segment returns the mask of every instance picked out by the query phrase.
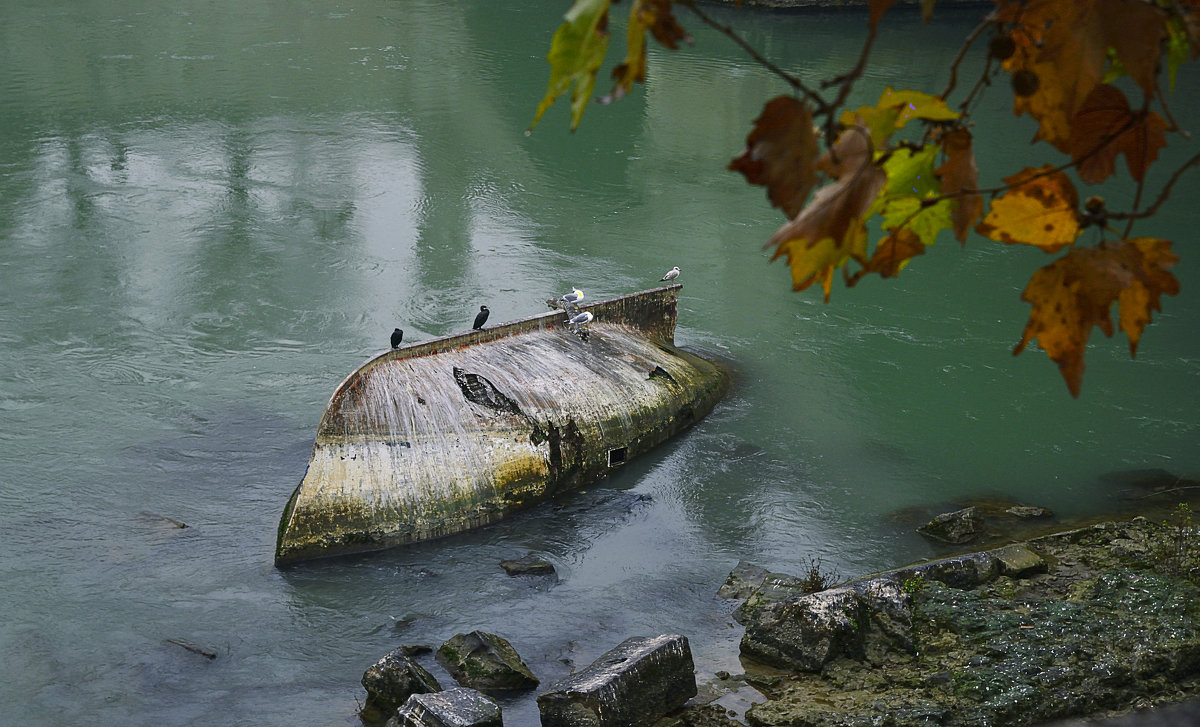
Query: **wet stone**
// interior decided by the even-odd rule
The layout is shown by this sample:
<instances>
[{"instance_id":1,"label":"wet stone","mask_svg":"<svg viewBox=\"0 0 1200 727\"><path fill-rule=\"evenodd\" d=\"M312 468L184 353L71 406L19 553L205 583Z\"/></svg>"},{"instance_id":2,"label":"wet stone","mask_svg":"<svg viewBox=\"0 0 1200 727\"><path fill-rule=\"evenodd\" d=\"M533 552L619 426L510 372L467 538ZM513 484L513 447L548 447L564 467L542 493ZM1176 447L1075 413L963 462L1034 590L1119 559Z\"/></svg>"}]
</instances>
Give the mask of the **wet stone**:
<instances>
[{"instance_id":1,"label":"wet stone","mask_svg":"<svg viewBox=\"0 0 1200 727\"><path fill-rule=\"evenodd\" d=\"M503 727L501 708L494 700L475 690L460 687L437 693L412 695L388 722L386 727Z\"/></svg>"},{"instance_id":2,"label":"wet stone","mask_svg":"<svg viewBox=\"0 0 1200 727\"><path fill-rule=\"evenodd\" d=\"M390 652L366 670L361 681L368 694L363 711L365 717L379 719L397 709L413 694L441 691L441 687L437 680L407 654L404 646Z\"/></svg>"},{"instance_id":3,"label":"wet stone","mask_svg":"<svg viewBox=\"0 0 1200 727\"><path fill-rule=\"evenodd\" d=\"M657 719L681 707L697 693L693 662L688 641L683 635L666 634L653 637L636 637L629 639L603 655L581 672L552 685L550 690L537 698L542 727L636 727L653 724Z\"/></svg>"},{"instance_id":4,"label":"wet stone","mask_svg":"<svg viewBox=\"0 0 1200 727\"><path fill-rule=\"evenodd\" d=\"M934 561L897 572L906 575L919 575L926 579L940 582L952 587L962 589L973 588L993 580L999 572L999 564L991 554L986 552L978 552Z\"/></svg>"},{"instance_id":5,"label":"wet stone","mask_svg":"<svg viewBox=\"0 0 1200 727\"><path fill-rule=\"evenodd\" d=\"M764 580L769 574L766 569L745 561L739 561L717 593L718 597L732 599L743 599L747 597L763 584Z\"/></svg>"},{"instance_id":6,"label":"wet stone","mask_svg":"<svg viewBox=\"0 0 1200 727\"><path fill-rule=\"evenodd\" d=\"M999 563L999 573L1012 578L1019 578L1038 573L1043 573L1047 571L1047 564L1045 560L1027 547L1020 545L1011 545L991 552Z\"/></svg>"},{"instance_id":7,"label":"wet stone","mask_svg":"<svg viewBox=\"0 0 1200 727\"><path fill-rule=\"evenodd\" d=\"M555 576L556 572L554 565L549 561L532 552L520 558L500 561L500 566L511 576L525 575L542 576Z\"/></svg>"},{"instance_id":8,"label":"wet stone","mask_svg":"<svg viewBox=\"0 0 1200 727\"><path fill-rule=\"evenodd\" d=\"M985 531L985 523L983 518L975 507L969 507L954 512L938 515L929 522L917 529L919 533L929 538L942 542L953 544L960 544L969 543Z\"/></svg>"},{"instance_id":9,"label":"wet stone","mask_svg":"<svg viewBox=\"0 0 1200 727\"><path fill-rule=\"evenodd\" d=\"M765 605L749 615L740 647L742 655L767 665L804 672L819 672L825 664L840 656L860 656L863 651L863 625L868 624L868 612L861 595L852 588L840 587Z\"/></svg>"},{"instance_id":10,"label":"wet stone","mask_svg":"<svg viewBox=\"0 0 1200 727\"><path fill-rule=\"evenodd\" d=\"M451 675L462 686L485 691L502 691L535 688L540 682L522 661L510 643L502 637L481 631L475 631L468 634L457 634L442 645L438 650L435 658Z\"/></svg>"}]
</instances>

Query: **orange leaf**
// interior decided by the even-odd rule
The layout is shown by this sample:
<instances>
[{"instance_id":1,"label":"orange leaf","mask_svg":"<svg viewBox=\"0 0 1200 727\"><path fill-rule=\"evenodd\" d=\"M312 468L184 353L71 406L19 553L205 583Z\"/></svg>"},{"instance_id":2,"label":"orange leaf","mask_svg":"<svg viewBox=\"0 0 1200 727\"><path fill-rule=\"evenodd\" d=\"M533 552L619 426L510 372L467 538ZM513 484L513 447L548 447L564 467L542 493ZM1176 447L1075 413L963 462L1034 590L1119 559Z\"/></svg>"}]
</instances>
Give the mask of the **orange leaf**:
<instances>
[{"instance_id":1,"label":"orange leaf","mask_svg":"<svg viewBox=\"0 0 1200 727\"><path fill-rule=\"evenodd\" d=\"M998 0L997 20L1012 26L1011 36L1016 44L1016 52L1004 62L1004 67L1015 75L1021 72L1032 73L1037 85L1030 94L1016 96L1014 110L1016 114L1029 113L1040 123L1037 138L1045 140L1067 154L1071 120L1100 80L1107 64L1109 47L1115 51L1117 59L1149 96L1155 94L1155 75L1161 52L1161 43L1167 33L1164 13L1145 0Z\"/></svg>"},{"instance_id":2,"label":"orange leaf","mask_svg":"<svg viewBox=\"0 0 1200 727\"><path fill-rule=\"evenodd\" d=\"M1003 180L1012 187L1002 196L994 201L988 214L975 230L988 238L1010 244L1025 244L1040 247L1049 254L1073 243L1080 231L1077 213L1078 197L1074 185L1065 174L1053 170L1053 166L1047 165L1039 169L1027 168Z\"/></svg>"},{"instance_id":3,"label":"orange leaf","mask_svg":"<svg viewBox=\"0 0 1200 727\"><path fill-rule=\"evenodd\" d=\"M817 145L810 112L802 102L790 96L780 96L767 103L748 137L742 154L731 161L727 168L743 173L749 183L767 187L768 196L774 206L781 208L790 219L800 212L815 182L814 167Z\"/></svg>"},{"instance_id":4,"label":"orange leaf","mask_svg":"<svg viewBox=\"0 0 1200 727\"><path fill-rule=\"evenodd\" d=\"M863 276L870 273L877 273L884 278L896 276L912 257L924 254L926 246L915 232L905 227L891 232L878 243L873 255L865 263L862 269L857 272L847 281L849 285L853 285Z\"/></svg>"},{"instance_id":5,"label":"orange leaf","mask_svg":"<svg viewBox=\"0 0 1200 727\"><path fill-rule=\"evenodd\" d=\"M1166 146L1164 133L1167 127L1166 122L1155 113L1134 116L1124 93L1111 85L1103 84L1095 88L1075 117L1071 129L1070 146L1072 158L1078 163L1078 172L1084 181L1095 185L1114 173L1116 156L1124 152L1131 177L1141 182L1148 167L1157 157L1158 150Z\"/></svg>"},{"instance_id":6,"label":"orange leaf","mask_svg":"<svg viewBox=\"0 0 1200 727\"><path fill-rule=\"evenodd\" d=\"M1151 238L1137 238L1115 242L1105 242L1095 247L1075 248L1055 262L1036 271L1022 294L1022 299L1034 305L1020 342L1014 349L1014 355L1021 353L1029 342L1036 338L1039 346L1056 362L1072 396L1078 396L1084 368L1084 352L1092 327L1099 327L1108 337L1114 334L1109 312L1114 301L1119 303L1121 327L1131 339L1131 353L1135 353L1142 330L1151 321L1151 310L1160 310L1159 299L1162 294L1175 295L1179 289L1178 279L1167 270L1179 260L1170 249L1170 242Z\"/></svg>"},{"instance_id":7,"label":"orange leaf","mask_svg":"<svg viewBox=\"0 0 1200 727\"><path fill-rule=\"evenodd\" d=\"M941 193L945 196L962 195L952 200L953 208L952 214L955 236L961 243L965 243L967 234L970 229L983 214L983 199L977 194L961 194L967 191L978 189L978 172L973 153L971 133L965 128L957 128L945 134L941 140L942 149L946 156L946 161L934 171L942 183Z\"/></svg>"},{"instance_id":8,"label":"orange leaf","mask_svg":"<svg viewBox=\"0 0 1200 727\"><path fill-rule=\"evenodd\" d=\"M833 269L844 265L851 258L865 260L867 237L864 219L886 181L886 174L872 164L869 143L869 131L860 126L846 132L867 139L866 154L854 154L857 144L847 143L846 154L839 156L835 166L839 174L837 181L818 190L813 198L795 218L784 225L768 240L764 247L777 246L773 259L786 254L791 269L795 290L803 290L818 280L822 281L826 302L830 295ZM858 167L849 166L852 159L857 161Z\"/></svg>"}]
</instances>

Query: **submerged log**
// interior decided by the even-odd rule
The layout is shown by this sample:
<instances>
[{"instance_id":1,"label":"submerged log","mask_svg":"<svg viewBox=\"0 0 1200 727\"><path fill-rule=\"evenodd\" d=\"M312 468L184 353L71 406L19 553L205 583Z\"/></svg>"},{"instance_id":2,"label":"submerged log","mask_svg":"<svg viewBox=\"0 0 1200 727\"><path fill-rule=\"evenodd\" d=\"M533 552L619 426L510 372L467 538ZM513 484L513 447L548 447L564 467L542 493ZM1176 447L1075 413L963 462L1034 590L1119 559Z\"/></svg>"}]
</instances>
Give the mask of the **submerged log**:
<instances>
[{"instance_id":1,"label":"submerged log","mask_svg":"<svg viewBox=\"0 0 1200 727\"><path fill-rule=\"evenodd\" d=\"M334 392L321 419L307 472L288 503L281 519L275 557L276 566L328 555L380 549L435 538L481 526L594 481L673 436L709 413L729 385L723 368L674 346L678 284L581 306L595 315L585 340L570 330L562 310L387 351L359 366Z\"/></svg>"}]
</instances>

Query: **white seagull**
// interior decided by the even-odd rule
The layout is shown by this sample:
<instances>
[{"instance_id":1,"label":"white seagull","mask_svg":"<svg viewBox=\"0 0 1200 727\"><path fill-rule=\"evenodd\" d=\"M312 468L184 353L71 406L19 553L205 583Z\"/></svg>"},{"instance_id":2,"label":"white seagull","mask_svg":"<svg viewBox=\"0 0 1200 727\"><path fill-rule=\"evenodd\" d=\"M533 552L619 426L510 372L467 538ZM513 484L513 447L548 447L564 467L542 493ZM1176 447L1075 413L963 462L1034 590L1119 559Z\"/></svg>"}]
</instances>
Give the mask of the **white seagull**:
<instances>
[{"instance_id":1,"label":"white seagull","mask_svg":"<svg viewBox=\"0 0 1200 727\"><path fill-rule=\"evenodd\" d=\"M582 299L584 294L580 289L573 289L572 292L562 296L561 300L568 305L576 303Z\"/></svg>"},{"instance_id":2,"label":"white seagull","mask_svg":"<svg viewBox=\"0 0 1200 727\"><path fill-rule=\"evenodd\" d=\"M593 320L594 316L590 311L585 311L575 316L570 319L570 323L576 326L581 326Z\"/></svg>"},{"instance_id":3,"label":"white seagull","mask_svg":"<svg viewBox=\"0 0 1200 727\"><path fill-rule=\"evenodd\" d=\"M659 280L664 281L668 281L673 280L679 276L680 272L680 268L676 265Z\"/></svg>"}]
</instances>

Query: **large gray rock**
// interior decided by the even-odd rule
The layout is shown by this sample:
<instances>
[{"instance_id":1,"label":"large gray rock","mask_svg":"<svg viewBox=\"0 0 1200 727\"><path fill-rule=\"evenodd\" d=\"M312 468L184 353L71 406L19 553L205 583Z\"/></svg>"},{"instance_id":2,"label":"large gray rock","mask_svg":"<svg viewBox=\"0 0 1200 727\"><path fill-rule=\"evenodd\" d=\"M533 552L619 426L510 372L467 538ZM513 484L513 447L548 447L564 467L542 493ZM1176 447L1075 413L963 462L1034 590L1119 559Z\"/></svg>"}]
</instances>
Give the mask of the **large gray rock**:
<instances>
[{"instance_id":1,"label":"large gray rock","mask_svg":"<svg viewBox=\"0 0 1200 727\"><path fill-rule=\"evenodd\" d=\"M654 637L633 637L601 656L583 671L553 685L550 690L537 698L542 727L637 727L648 725L681 706L697 693L693 662L688 641L685 636L668 634Z\"/></svg>"},{"instance_id":2,"label":"large gray rock","mask_svg":"<svg viewBox=\"0 0 1200 727\"><path fill-rule=\"evenodd\" d=\"M501 691L533 688L540 682L522 661L509 642L500 636L480 631L474 631L468 634L458 634L447 641L438 649L435 658L451 675L462 686L485 691Z\"/></svg>"},{"instance_id":3,"label":"large gray rock","mask_svg":"<svg viewBox=\"0 0 1200 727\"><path fill-rule=\"evenodd\" d=\"M963 589L970 589L991 581L999 575L1001 570L1000 561L989 551L981 551L924 563L890 572L892 578L901 582L910 578L920 578L937 581L954 588Z\"/></svg>"},{"instance_id":4,"label":"large gray rock","mask_svg":"<svg viewBox=\"0 0 1200 727\"><path fill-rule=\"evenodd\" d=\"M817 672L834 659L844 657L862 661L884 661L891 651L914 652L910 597L901 584L886 576L764 605L748 616L741 646L742 655L769 665L805 672Z\"/></svg>"},{"instance_id":5,"label":"large gray rock","mask_svg":"<svg viewBox=\"0 0 1200 727\"><path fill-rule=\"evenodd\" d=\"M857 591L849 587L839 587L778 602L765 604L746 616L746 629L741 642L741 654L766 664L808 672L820 671L824 665L838 656L861 657L864 645L863 630L869 620L866 605Z\"/></svg>"},{"instance_id":6,"label":"large gray rock","mask_svg":"<svg viewBox=\"0 0 1200 727\"><path fill-rule=\"evenodd\" d=\"M477 691L460 687L437 693L412 695L385 727L503 727L501 708L495 701Z\"/></svg>"},{"instance_id":7,"label":"large gray rock","mask_svg":"<svg viewBox=\"0 0 1200 727\"><path fill-rule=\"evenodd\" d=\"M363 711L364 715L381 719L386 715L392 713L414 694L441 691L441 686L433 676L410 657L405 651L405 647L400 647L390 652L366 670L361 681L368 694Z\"/></svg>"},{"instance_id":8,"label":"large gray rock","mask_svg":"<svg viewBox=\"0 0 1200 727\"><path fill-rule=\"evenodd\" d=\"M986 523L976 507L969 507L954 512L946 513L937 516L927 523L916 530L924 536L943 542L953 544L962 544L970 542L986 530Z\"/></svg>"},{"instance_id":9,"label":"large gray rock","mask_svg":"<svg viewBox=\"0 0 1200 727\"><path fill-rule=\"evenodd\" d=\"M741 560L730 573L725 583L718 589L717 596L721 598L734 599L745 599L761 586L766 578L770 575L766 569L746 561Z\"/></svg>"}]
</instances>

